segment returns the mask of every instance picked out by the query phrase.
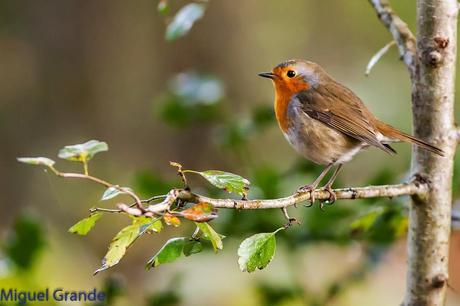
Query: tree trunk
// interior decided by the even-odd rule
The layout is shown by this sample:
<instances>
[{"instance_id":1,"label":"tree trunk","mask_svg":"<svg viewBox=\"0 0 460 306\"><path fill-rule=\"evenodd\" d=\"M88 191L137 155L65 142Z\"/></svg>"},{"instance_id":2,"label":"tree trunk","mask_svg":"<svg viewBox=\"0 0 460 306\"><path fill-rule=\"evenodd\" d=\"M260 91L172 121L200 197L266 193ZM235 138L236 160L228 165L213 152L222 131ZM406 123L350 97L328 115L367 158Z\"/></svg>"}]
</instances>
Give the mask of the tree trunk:
<instances>
[{"instance_id":1,"label":"tree trunk","mask_svg":"<svg viewBox=\"0 0 460 306\"><path fill-rule=\"evenodd\" d=\"M412 108L414 120L414 135L436 145L445 151L445 157L441 157L414 147L412 163L412 174L423 180L429 181L430 188L426 196L414 196L410 211L410 222L408 242L408 263L407 288L404 304L406 306L444 305L448 278L448 254L451 218L453 161L457 140L454 122L454 99L456 52L456 39L458 0L417 0L417 40L415 64L415 72L413 78Z\"/></svg>"}]
</instances>

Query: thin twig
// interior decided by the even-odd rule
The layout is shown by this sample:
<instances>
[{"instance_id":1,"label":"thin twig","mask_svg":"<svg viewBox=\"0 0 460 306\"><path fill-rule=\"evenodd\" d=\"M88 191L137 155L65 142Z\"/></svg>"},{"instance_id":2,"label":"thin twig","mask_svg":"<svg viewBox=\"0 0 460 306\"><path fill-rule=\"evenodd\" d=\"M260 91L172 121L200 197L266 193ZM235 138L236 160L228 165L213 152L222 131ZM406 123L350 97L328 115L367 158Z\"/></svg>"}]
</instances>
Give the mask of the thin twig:
<instances>
[{"instance_id":1,"label":"thin twig","mask_svg":"<svg viewBox=\"0 0 460 306\"><path fill-rule=\"evenodd\" d=\"M90 212L90 214L92 214L96 212L101 212L116 213L120 213L123 211L119 209L111 209L98 207L94 207L89 210Z\"/></svg>"},{"instance_id":2,"label":"thin twig","mask_svg":"<svg viewBox=\"0 0 460 306\"><path fill-rule=\"evenodd\" d=\"M53 168L52 168L57 176L65 178L74 178L90 180L104 186L108 188L112 187L118 189L118 190L127 194L132 197L135 201L135 206L143 212L145 212L145 208L143 207L141 199L131 190L128 188L126 188L115 185L103 180L93 176L79 173L68 173L60 172Z\"/></svg>"},{"instance_id":3,"label":"thin twig","mask_svg":"<svg viewBox=\"0 0 460 306\"><path fill-rule=\"evenodd\" d=\"M282 210L284 216L288 222L284 225L285 228L289 228L290 227L294 224L296 224L300 225L302 223L295 218L291 218L289 215L288 210L287 212L287 207L283 207Z\"/></svg>"},{"instance_id":4,"label":"thin twig","mask_svg":"<svg viewBox=\"0 0 460 306\"><path fill-rule=\"evenodd\" d=\"M189 201L185 199L187 199L191 198L192 194L189 189L173 189L167 194L165 198L161 203L150 205L147 209L147 211L154 213L154 214L159 213L166 211L168 211L173 204L179 199Z\"/></svg>"},{"instance_id":5,"label":"thin twig","mask_svg":"<svg viewBox=\"0 0 460 306\"><path fill-rule=\"evenodd\" d=\"M289 221L291 218L289 215L286 207L283 207L282 210L284 217Z\"/></svg>"},{"instance_id":6,"label":"thin twig","mask_svg":"<svg viewBox=\"0 0 460 306\"><path fill-rule=\"evenodd\" d=\"M177 173L178 175L181 179L184 185L184 187L186 190L190 190L190 188L188 184L187 179L184 173L185 172L187 172L187 171L187 170L183 170L183 166L179 163L171 161L170 160L170 165L177 168ZM189 169L188 172L191 172L190 171Z\"/></svg>"},{"instance_id":7,"label":"thin twig","mask_svg":"<svg viewBox=\"0 0 460 306\"><path fill-rule=\"evenodd\" d=\"M149 203L156 200L163 199L167 197L167 194L163 195L161 195L153 196L147 199L141 200L141 203Z\"/></svg>"},{"instance_id":8,"label":"thin twig","mask_svg":"<svg viewBox=\"0 0 460 306\"><path fill-rule=\"evenodd\" d=\"M365 75L368 77L372 69L376 64L391 47L397 43L393 40L392 40L382 48L371 58L366 67Z\"/></svg>"},{"instance_id":9,"label":"thin twig","mask_svg":"<svg viewBox=\"0 0 460 306\"><path fill-rule=\"evenodd\" d=\"M93 176L79 173L71 173L57 172L56 175L60 177L67 178L74 178L85 179L90 180L104 186L108 188L113 187L115 187L116 186L108 182Z\"/></svg>"},{"instance_id":10,"label":"thin twig","mask_svg":"<svg viewBox=\"0 0 460 306\"><path fill-rule=\"evenodd\" d=\"M92 208L89 210L91 214L92 213L99 211L104 212L115 213L119 213L124 212L123 210L119 209L109 209L105 208L95 207L96 208ZM153 201L167 197L167 195L158 195L150 198L141 200L141 203L147 204L152 202ZM137 205L137 203L136 202L129 204L128 208L131 208Z\"/></svg>"},{"instance_id":11,"label":"thin twig","mask_svg":"<svg viewBox=\"0 0 460 306\"><path fill-rule=\"evenodd\" d=\"M401 57L410 73L411 78L413 79L415 75L415 59L416 41L414 36L408 26L400 17L395 14L387 0L368 0L376 12L378 17L390 32L397 45Z\"/></svg>"}]
</instances>

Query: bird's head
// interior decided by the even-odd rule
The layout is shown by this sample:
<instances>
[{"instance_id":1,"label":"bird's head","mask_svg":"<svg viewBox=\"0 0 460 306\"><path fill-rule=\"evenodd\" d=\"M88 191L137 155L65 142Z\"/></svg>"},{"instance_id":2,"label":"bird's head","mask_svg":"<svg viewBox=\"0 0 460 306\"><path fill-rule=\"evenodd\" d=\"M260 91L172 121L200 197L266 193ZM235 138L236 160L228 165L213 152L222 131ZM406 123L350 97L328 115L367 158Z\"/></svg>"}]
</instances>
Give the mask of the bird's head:
<instances>
[{"instance_id":1,"label":"bird's head","mask_svg":"<svg viewBox=\"0 0 460 306\"><path fill-rule=\"evenodd\" d=\"M288 60L274 67L271 72L259 73L259 76L271 79L273 81L277 94L292 96L292 95L316 86L319 85L322 68L315 63L303 60Z\"/></svg>"}]
</instances>

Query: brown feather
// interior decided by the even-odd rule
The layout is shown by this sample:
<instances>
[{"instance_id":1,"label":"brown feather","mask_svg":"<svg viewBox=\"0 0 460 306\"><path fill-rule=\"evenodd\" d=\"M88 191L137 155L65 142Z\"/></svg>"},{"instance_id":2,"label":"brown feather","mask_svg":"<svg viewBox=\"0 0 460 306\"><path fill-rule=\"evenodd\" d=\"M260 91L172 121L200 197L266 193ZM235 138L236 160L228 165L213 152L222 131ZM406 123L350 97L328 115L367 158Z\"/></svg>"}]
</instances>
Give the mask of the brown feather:
<instances>
[{"instance_id":1,"label":"brown feather","mask_svg":"<svg viewBox=\"0 0 460 306\"><path fill-rule=\"evenodd\" d=\"M330 127L358 140L381 149L387 153L394 154L395 152L391 147L382 143L378 137L378 130L374 123L376 119L365 106L361 100L349 89L333 80L327 75L325 75L326 80L323 80L321 86L301 92L297 96L303 105L303 109L307 115L322 122Z\"/></svg>"},{"instance_id":2,"label":"brown feather","mask_svg":"<svg viewBox=\"0 0 460 306\"><path fill-rule=\"evenodd\" d=\"M388 138L397 140L409 143L411 143L431 152L432 152L441 156L445 156L445 152L437 147L415 137L400 131L393 127L387 124L377 120L377 127L382 134Z\"/></svg>"}]
</instances>

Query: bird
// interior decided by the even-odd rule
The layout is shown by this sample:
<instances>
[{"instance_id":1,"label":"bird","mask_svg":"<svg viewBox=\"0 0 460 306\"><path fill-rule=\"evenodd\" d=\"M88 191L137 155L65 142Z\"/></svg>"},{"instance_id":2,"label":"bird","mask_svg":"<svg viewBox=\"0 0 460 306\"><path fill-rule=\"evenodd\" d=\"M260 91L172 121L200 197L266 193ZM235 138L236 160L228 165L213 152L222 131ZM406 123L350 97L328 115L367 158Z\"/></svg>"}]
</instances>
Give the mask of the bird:
<instances>
[{"instance_id":1,"label":"bird","mask_svg":"<svg viewBox=\"0 0 460 306\"><path fill-rule=\"evenodd\" d=\"M354 92L337 81L319 65L313 62L305 60L287 60L274 67L271 72L264 72L257 75L272 80L275 91L274 107L276 120L286 139L297 152L308 160L325 167L318 177L311 183L299 188L297 193L310 192L310 201L312 205L315 200L313 192L331 169L335 166L333 173L322 189L328 192L330 196L328 202L332 204L337 198L332 189L333 184L344 163L348 162L361 150L368 147L376 147L390 154L396 154L395 150L389 145L394 142L404 142L413 144L440 156L444 156L444 152L439 148L425 141L403 132L377 119Z\"/></svg>"}]
</instances>

